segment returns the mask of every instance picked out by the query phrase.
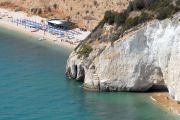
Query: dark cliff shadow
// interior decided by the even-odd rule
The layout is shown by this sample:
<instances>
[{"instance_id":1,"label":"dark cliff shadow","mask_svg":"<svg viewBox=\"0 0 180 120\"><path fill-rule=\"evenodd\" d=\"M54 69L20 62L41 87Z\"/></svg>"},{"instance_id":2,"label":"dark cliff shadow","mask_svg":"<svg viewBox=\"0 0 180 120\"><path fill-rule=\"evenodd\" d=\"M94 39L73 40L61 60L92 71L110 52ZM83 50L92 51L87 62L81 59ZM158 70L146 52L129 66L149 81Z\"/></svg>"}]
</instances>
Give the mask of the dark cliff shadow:
<instances>
[{"instance_id":1,"label":"dark cliff shadow","mask_svg":"<svg viewBox=\"0 0 180 120\"><path fill-rule=\"evenodd\" d=\"M168 89L166 85L154 85L147 91L148 93L155 92L168 92Z\"/></svg>"}]
</instances>

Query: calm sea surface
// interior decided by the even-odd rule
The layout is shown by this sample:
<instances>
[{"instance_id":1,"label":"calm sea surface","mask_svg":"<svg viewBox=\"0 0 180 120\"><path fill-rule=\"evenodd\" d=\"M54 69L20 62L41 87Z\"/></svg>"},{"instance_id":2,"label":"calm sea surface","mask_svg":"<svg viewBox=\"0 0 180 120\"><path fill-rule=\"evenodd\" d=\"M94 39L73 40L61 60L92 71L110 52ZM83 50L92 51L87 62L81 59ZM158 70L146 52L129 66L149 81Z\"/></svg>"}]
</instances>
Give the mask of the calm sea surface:
<instances>
[{"instance_id":1,"label":"calm sea surface","mask_svg":"<svg viewBox=\"0 0 180 120\"><path fill-rule=\"evenodd\" d=\"M0 120L176 120L180 119L152 103L148 96L142 94L134 93L107 93L89 92L83 91L81 87L81 83L70 80L65 77L65 66L67 58L71 51L70 50L43 42L38 41L37 39L30 36L21 34L13 31L0 28Z\"/></svg>"}]
</instances>

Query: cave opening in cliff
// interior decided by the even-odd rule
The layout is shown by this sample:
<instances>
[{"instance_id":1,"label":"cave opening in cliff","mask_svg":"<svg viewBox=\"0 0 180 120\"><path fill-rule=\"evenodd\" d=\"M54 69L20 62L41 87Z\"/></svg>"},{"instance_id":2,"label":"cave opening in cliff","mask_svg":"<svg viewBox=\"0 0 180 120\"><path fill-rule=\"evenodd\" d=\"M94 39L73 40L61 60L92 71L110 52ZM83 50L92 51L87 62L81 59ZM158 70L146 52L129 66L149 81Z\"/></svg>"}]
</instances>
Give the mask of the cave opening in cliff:
<instances>
[{"instance_id":1,"label":"cave opening in cliff","mask_svg":"<svg viewBox=\"0 0 180 120\"><path fill-rule=\"evenodd\" d=\"M79 77L79 81L82 82L84 82L85 76L85 72L83 67L81 65L80 68L81 76Z\"/></svg>"},{"instance_id":2,"label":"cave opening in cliff","mask_svg":"<svg viewBox=\"0 0 180 120\"><path fill-rule=\"evenodd\" d=\"M164 84L156 84L152 86L147 92L168 92L168 89L166 85Z\"/></svg>"}]
</instances>

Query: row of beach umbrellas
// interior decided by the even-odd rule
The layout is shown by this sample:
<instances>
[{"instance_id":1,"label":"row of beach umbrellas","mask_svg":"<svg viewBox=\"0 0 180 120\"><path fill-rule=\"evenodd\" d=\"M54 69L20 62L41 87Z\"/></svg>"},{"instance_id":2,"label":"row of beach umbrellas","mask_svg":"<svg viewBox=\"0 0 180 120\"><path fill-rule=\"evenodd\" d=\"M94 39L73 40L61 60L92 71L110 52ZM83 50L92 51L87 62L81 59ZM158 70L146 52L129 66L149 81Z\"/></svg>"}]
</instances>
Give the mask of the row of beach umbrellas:
<instances>
[{"instance_id":1,"label":"row of beach umbrellas","mask_svg":"<svg viewBox=\"0 0 180 120\"><path fill-rule=\"evenodd\" d=\"M72 42L72 41L75 42L73 39L74 39L76 35L80 35L81 33L80 31L70 30L58 29L50 26L46 24L37 22L32 20L26 19L20 19L16 18L18 19L12 19L11 22L18 24L16 25L20 24L25 26L26 27L34 28L37 29L42 30L51 34L56 35L57 35L57 38L66 38L66 41L69 40ZM79 42L79 40L75 40L78 42Z\"/></svg>"}]
</instances>

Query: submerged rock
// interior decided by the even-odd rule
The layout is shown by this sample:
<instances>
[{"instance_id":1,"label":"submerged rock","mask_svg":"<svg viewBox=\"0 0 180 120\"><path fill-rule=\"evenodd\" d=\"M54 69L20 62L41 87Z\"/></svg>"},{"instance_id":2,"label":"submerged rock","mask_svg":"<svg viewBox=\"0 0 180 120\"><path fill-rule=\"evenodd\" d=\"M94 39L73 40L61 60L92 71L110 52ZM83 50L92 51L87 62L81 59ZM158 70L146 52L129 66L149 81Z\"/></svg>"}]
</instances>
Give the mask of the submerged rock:
<instances>
[{"instance_id":1,"label":"submerged rock","mask_svg":"<svg viewBox=\"0 0 180 120\"><path fill-rule=\"evenodd\" d=\"M180 101L180 37L180 25L179 21L180 15L178 12L172 19L168 19L161 21L156 20L133 32L120 38L112 44L102 42L97 45L93 45L93 50L88 57L80 57L78 52L81 45L75 50L71 54L67 62L66 70L67 76L74 79L81 80L81 82L83 78L85 88L102 91L146 91L154 85L164 82L167 86L170 94L176 101Z\"/></svg>"}]
</instances>

